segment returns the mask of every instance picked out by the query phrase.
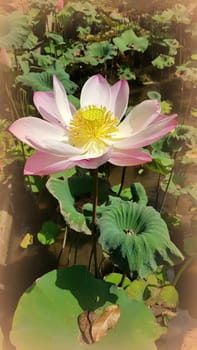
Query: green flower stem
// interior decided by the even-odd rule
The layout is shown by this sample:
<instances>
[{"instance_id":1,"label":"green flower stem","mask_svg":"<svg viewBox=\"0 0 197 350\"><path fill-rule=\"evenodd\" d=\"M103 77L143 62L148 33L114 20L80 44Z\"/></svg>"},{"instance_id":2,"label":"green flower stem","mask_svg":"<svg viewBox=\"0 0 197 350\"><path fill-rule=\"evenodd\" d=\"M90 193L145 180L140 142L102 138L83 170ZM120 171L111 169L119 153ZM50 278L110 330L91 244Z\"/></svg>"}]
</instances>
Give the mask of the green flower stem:
<instances>
[{"instance_id":1,"label":"green flower stem","mask_svg":"<svg viewBox=\"0 0 197 350\"><path fill-rule=\"evenodd\" d=\"M190 257L185 261L176 275L174 281L173 280L173 285L175 288L182 275L184 271L185 271L196 256L192 256Z\"/></svg>"},{"instance_id":2,"label":"green flower stem","mask_svg":"<svg viewBox=\"0 0 197 350\"><path fill-rule=\"evenodd\" d=\"M57 259L57 266L58 268L60 264L60 260L64 251L66 244L67 237L68 231L68 227L66 227L64 232L64 236L62 246Z\"/></svg>"},{"instance_id":3,"label":"green flower stem","mask_svg":"<svg viewBox=\"0 0 197 350\"><path fill-rule=\"evenodd\" d=\"M96 210L98 202L98 169L94 169L93 171L92 169L93 183L93 204L92 223L92 239L93 239L91 255L90 254L89 268L91 264L92 254L94 258L94 263L95 277L99 276L98 275L97 260L97 238L96 219Z\"/></svg>"},{"instance_id":4,"label":"green flower stem","mask_svg":"<svg viewBox=\"0 0 197 350\"><path fill-rule=\"evenodd\" d=\"M117 195L120 196L122 190L124 185L125 176L126 172L126 167L123 167L122 169L121 182L119 190Z\"/></svg>"},{"instance_id":5,"label":"green flower stem","mask_svg":"<svg viewBox=\"0 0 197 350\"><path fill-rule=\"evenodd\" d=\"M170 184L173 174L174 167L172 167L168 181L166 186L164 195L162 201L160 208L159 212L160 210L160 214L161 213L164 207L165 202L167 197L168 191L168 187L169 189Z\"/></svg>"}]
</instances>

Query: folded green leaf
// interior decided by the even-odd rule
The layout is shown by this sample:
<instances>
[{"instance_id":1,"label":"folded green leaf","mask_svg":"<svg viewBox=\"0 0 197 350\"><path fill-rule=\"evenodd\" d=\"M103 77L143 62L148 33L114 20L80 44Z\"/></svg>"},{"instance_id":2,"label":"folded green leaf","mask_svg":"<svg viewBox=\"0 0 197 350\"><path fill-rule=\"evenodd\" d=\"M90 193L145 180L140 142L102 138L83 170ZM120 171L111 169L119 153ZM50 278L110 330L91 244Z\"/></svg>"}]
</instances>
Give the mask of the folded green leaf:
<instances>
[{"instance_id":1,"label":"folded green leaf","mask_svg":"<svg viewBox=\"0 0 197 350\"><path fill-rule=\"evenodd\" d=\"M136 271L140 277L144 277L152 272L156 271L158 265L164 264L173 265L183 259L182 255L175 245L171 242L166 224L157 211L151 207L146 207L137 203L130 202L121 200L121 199L110 197L112 203L106 207L98 221L100 232L99 241L104 251L110 255L113 262L116 265L123 271L131 275Z\"/></svg>"},{"instance_id":2,"label":"folded green leaf","mask_svg":"<svg viewBox=\"0 0 197 350\"><path fill-rule=\"evenodd\" d=\"M72 229L78 232L83 232L86 234L92 234L87 226L85 218L83 214L77 211L74 205L75 201L75 200L71 193L69 185L68 180L62 180L54 178L51 177L46 184L47 188L52 195L58 200L60 207L61 214L62 214L65 220L70 227Z\"/></svg>"}]
</instances>

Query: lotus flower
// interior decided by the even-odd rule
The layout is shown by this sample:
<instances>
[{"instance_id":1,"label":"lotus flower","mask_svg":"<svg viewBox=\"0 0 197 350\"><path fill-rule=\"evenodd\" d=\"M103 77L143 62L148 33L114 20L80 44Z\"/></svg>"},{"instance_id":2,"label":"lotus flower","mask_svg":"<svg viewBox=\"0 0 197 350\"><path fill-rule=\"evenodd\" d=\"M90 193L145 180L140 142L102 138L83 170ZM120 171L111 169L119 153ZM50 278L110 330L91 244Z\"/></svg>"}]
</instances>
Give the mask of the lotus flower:
<instances>
[{"instance_id":1,"label":"lotus flower","mask_svg":"<svg viewBox=\"0 0 197 350\"><path fill-rule=\"evenodd\" d=\"M30 174L45 175L59 172L70 168L76 165L83 168L93 169L103 164L107 161L115 165L124 166L130 166L145 163L151 161L150 155L139 149L156 141L176 127L175 115L167 116L160 114L160 104L155 100L146 100L132 109L125 119L122 119L127 108L129 93L129 88L126 80L121 80L110 86L103 76L99 74L91 77L87 80L82 89L80 99L80 109L76 110L74 106L69 102L67 95L61 82L54 76L53 81L54 92L34 92L34 103L44 120L34 117L27 117L19 119L12 124L9 130L19 139L37 150L26 162L24 170L24 174Z\"/></svg>"},{"instance_id":2,"label":"lotus flower","mask_svg":"<svg viewBox=\"0 0 197 350\"><path fill-rule=\"evenodd\" d=\"M61 11L64 7L64 0L58 0L56 5L56 9L57 11Z\"/></svg>"}]
</instances>

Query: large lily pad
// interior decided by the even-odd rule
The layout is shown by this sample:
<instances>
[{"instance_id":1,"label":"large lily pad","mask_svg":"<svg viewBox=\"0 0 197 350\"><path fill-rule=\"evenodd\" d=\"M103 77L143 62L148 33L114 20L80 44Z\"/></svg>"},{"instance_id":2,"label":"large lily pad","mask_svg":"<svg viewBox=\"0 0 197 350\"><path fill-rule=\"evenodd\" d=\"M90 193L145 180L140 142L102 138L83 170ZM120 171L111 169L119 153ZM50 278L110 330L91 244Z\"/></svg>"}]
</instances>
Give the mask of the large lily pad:
<instances>
[{"instance_id":1,"label":"large lily pad","mask_svg":"<svg viewBox=\"0 0 197 350\"><path fill-rule=\"evenodd\" d=\"M126 350L131 348L141 350L156 350L155 341L163 331L159 325L157 325L153 316L149 309L145 306L143 302L129 300L124 290L104 281L95 279L87 270L85 266L75 266L50 272L38 279L32 287L24 293L20 300L14 316L13 327L11 333L11 340L18 350L29 350L42 349L53 350L72 349L70 350L90 349L90 344L80 344L78 339L79 331L77 318L85 310L100 312L109 305L116 304L120 306L120 317L116 326L112 329L97 343L91 344L91 348L101 350L118 350L121 348Z\"/></svg>"},{"instance_id":2,"label":"large lily pad","mask_svg":"<svg viewBox=\"0 0 197 350\"><path fill-rule=\"evenodd\" d=\"M153 207L141 205L130 201L124 201L120 199L111 197L111 204L105 208L102 212L101 218L98 221L100 232L99 241L104 251L110 255L114 264L119 266L121 270L132 275L133 272L137 272L141 278L155 271L159 265L164 264L175 265L173 264L180 261L184 258L181 253L171 241L169 235L167 226L161 216Z\"/></svg>"}]
</instances>

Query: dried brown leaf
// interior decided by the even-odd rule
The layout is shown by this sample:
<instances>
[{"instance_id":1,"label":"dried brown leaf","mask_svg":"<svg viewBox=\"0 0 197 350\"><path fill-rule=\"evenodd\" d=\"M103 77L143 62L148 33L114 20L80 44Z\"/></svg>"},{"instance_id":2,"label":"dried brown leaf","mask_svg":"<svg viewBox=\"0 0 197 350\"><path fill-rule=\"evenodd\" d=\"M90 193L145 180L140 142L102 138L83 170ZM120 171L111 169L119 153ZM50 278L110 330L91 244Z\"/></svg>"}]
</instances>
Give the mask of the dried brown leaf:
<instances>
[{"instance_id":1,"label":"dried brown leaf","mask_svg":"<svg viewBox=\"0 0 197 350\"><path fill-rule=\"evenodd\" d=\"M116 305L110 305L109 307L105 308L105 309L101 315L99 315L97 319L93 322L92 329L92 335L95 342L99 341L102 337L106 335L108 330L114 328L120 316L120 307Z\"/></svg>"},{"instance_id":2,"label":"dried brown leaf","mask_svg":"<svg viewBox=\"0 0 197 350\"><path fill-rule=\"evenodd\" d=\"M116 305L111 305L107 307L106 307L103 312L99 315L98 316L95 312L89 311L85 311L81 314L79 315L78 320L79 327L80 331L79 338L79 342L82 343L93 344L91 343L97 342L104 336L106 335L108 330L114 328L120 316L120 307Z\"/></svg>"}]
</instances>

